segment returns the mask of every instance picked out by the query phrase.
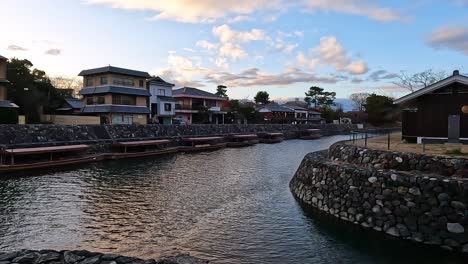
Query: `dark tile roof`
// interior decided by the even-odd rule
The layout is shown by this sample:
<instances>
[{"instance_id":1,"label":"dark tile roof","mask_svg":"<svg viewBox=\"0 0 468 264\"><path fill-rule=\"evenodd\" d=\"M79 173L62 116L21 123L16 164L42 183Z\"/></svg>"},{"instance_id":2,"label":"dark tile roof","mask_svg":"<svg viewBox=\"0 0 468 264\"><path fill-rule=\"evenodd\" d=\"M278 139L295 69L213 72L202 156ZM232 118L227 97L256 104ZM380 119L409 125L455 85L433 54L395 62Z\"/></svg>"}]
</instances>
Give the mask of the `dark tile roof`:
<instances>
[{"instance_id":1,"label":"dark tile roof","mask_svg":"<svg viewBox=\"0 0 468 264\"><path fill-rule=\"evenodd\" d=\"M264 108L269 110L273 112L295 112L292 109L281 106L276 103L270 103L262 107L260 107L260 109Z\"/></svg>"},{"instance_id":2,"label":"dark tile roof","mask_svg":"<svg viewBox=\"0 0 468 264\"><path fill-rule=\"evenodd\" d=\"M139 71L128 69L120 68L112 66L105 66L107 67L96 68L92 69L84 70L79 73L79 76L84 76L97 74L106 73L111 73L120 74L137 77L144 78L151 78L151 77L148 72Z\"/></svg>"},{"instance_id":3,"label":"dark tile roof","mask_svg":"<svg viewBox=\"0 0 468 264\"><path fill-rule=\"evenodd\" d=\"M280 106L288 108L295 110L303 111L307 111L307 109L303 107L295 105L289 104L284 104Z\"/></svg>"},{"instance_id":4,"label":"dark tile roof","mask_svg":"<svg viewBox=\"0 0 468 264\"><path fill-rule=\"evenodd\" d=\"M172 97L168 96L158 96L156 97L162 100L169 101L174 101L176 100Z\"/></svg>"},{"instance_id":5,"label":"dark tile roof","mask_svg":"<svg viewBox=\"0 0 468 264\"><path fill-rule=\"evenodd\" d=\"M144 89L134 88L130 88L115 86L101 86L97 87L85 88L78 93L81 95L103 94L109 93L133 95L150 97L151 95L148 91Z\"/></svg>"},{"instance_id":6,"label":"dark tile roof","mask_svg":"<svg viewBox=\"0 0 468 264\"><path fill-rule=\"evenodd\" d=\"M0 59L8 60L7 59L7 58L1 55L0 54Z\"/></svg>"},{"instance_id":7,"label":"dark tile roof","mask_svg":"<svg viewBox=\"0 0 468 264\"><path fill-rule=\"evenodd\" d=\"M321 115L321 113L313 110L308 110L308 114L312 114Z\"/></svg>"},{"instance_id":8,"label":"dark tile roof","mask_svg":"<svg viewBox=\"0 0 468 264\"><path fill-rule=\"evenodd\" d=\"M222 99L222 100L227 98L225 98L217 95L206 91L195 88L189 87L182 87L184 88L177 89L173 91L173 95L187 95L187 97L194 96L208 97Z\"/></svg>"},{"instance_id":9,"label":"dark tile roof","mask_svg":"<svg viewBox=\"0 0 468 264\"><path fill-rule=\"evenodd\" d=\"M176 85L169 83L165 81L161 78L158 76L151 78L149 81L150 84L154 84L164 86L168 86L172 87Z\"/></svg>"},{"instance_id":10,"label":"dark tile roof","mask_svg":"<svg viewBox=\"0 0 468 264\"><path fill-rule=\"evenodd\" d=\"M4 100L6 101L0 101L0 108L19 108L16 104L9 102L11 101Z\"/></svg>"},{"instance_id":11,"label":"dark tile roof","mask_svg":"<svg viewBox=\"0 0 468 264\"><path fill-rule=\"evenodd\" d=\"M66 98L65 100L67 104L68 104L74 109L80 109L84 107L84 102L80 99L70 98Z\"/></svg>"},{"instance_id":12,"label":"dark tile roof","mask_svg":"<svg viewBox=\"0 0 468 264\"><path fill-rule=\"evenodd\" d=\"M111 105L87 105L82 109L82 113L124 113L143 114L147 114L151 113L148 107L136 106Z\"/></svg>"}]
</instances>

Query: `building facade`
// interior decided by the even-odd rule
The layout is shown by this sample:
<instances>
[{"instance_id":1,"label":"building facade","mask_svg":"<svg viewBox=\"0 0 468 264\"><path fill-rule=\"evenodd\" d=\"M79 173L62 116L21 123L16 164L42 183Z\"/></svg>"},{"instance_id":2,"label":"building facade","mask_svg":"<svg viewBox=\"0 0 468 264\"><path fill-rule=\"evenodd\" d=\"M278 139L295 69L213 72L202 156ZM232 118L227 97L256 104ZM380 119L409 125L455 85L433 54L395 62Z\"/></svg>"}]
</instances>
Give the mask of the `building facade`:
<instances>
[{"instance_id":1,"label":"building facade","mask_svg":"<svg viewBox=\"0 0 468 264\"><path fill-rule=\"evenodd\" d=\"M184 120L186 124L207 123L224 124L224 117L227 113L225 110L225 106L228 99L196 88L188 87L173 90L173 96L176 101L175 110L176 117Z\"/></svg>"},{"instance_id":2,"label":"building facade","mask_svg":"<svg viewBox=\"0 0 468 264\"><path fill-rule=\"evenodd\" d=\"M395 101L402 109L402 138L412 142L416 142L420 143L425 142L438 141L456 143L460 142L464 143L468 143L468 77L460 75L458 71L454 71L453 75L445 79L400 98Z\"/></svg>"},{"instance_id":3,"label":"building facade","mask_svg":"<svg viewBox=\"0 0 468 264\"><path fill-rule=\"evenodd\" d=\"M153 77L148 81L148 85L149 91L151 95L150 99L151 123L164 124L172 124L172 120L175 116L175 99L173 98L173 94L172 89L175 85L165 81L159 77Z\"/></svg>"},{"instance_id":4,"label":"building facade","mask_svg":"<svg viewBox=\"0 0 468 264\"><path fill-rule=\"evenodd\" d=\"M102 124L147 124L151 112L148 106L148 102L151 95L147 89L147 80L152 77L146 72L138 71L110 66L106 67L84 70L78 75L83 77L83 88L79 93L83 98L84 105L81 113L85 115L91 115L100 116Z\"/></svg>"},{"instance_id":5,"label":"building facade","mask_svg":"<svg viewBox=\"0 0 468 264\"><path fill-rule=\"evenodd\" d=\"M14 104L7 100L7 86L11 84L10 83L7 79L7 58L0 55L0 108L17 108L19 107L15 104Z\"/></svg>"},{"instance_id":6,"label":"building facade","mask_svg":"<svg viewBox=\"0 0 468 264\"><path fill-rule=\"evenodd\" d=\"M289 104L285 104L280 106L287 108L288 108L294 111L295 120L294 123L297 124L306 124L308 120L308 110L305 108L297 105Z\"/></svg>"},{"instance_id":7,"label":"building facade","mask_svg":"<svg viewBox=\"0 0 468 264\"><path fill-rule=\"evenodd\" d=\"M290 124L294 123L296 119L296 115L294 110L290 108L282 106L278 104L273 102L265 105L257 109L258 112L262 114L263 120L263 121L273 123Z\"/></svg>"}]
</instances>

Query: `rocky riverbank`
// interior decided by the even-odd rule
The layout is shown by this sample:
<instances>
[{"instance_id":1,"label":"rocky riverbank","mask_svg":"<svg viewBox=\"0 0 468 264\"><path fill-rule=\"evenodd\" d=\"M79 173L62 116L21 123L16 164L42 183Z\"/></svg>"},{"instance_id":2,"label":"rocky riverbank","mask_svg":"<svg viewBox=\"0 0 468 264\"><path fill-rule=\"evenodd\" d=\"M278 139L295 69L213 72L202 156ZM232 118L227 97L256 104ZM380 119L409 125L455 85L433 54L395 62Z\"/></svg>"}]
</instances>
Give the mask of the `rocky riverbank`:
<instances>
[{"instance_id":1,"label":"rocky riverbank","mask_svg":"<svg viewBox=\"0 0 468 264\"><path fill-rule=\"evenodd\" d=\"M208 263L208 261L201 260L188 255L180 255L171 257L163 258L159 260L149 259L142 259L112 254L106 254L86 251L84 250L66 251L44 250L39 251L31 250L21 250L19 251L4 253L0 252L0 264L8 264L12 263L25 264L134 264L201 264Z\"/></svg>"},{"instance_id":2,"label":"rocky riverbank","mask_svg":"<svg viewBox=\"0 0 468 264\"><path fill-rule=\"evenodd\" d=\"M468 179L457 177L458 173L453 173L450 177L447 173L437 174L448 170L435 170L428 172L425 166L414 166L410 164L420 164L421 161L411 161L411 156L385 151L370 150L356 147L337 144L330 148L328 153L311 153L305 157L290 183L290 188L295 197L306 206L358 226L397 238L440 247L449 250L468 253ZM433 163L453 164L434 157ZM468 162L459 160L455 163L468 164ZM422 161L431 160L427 155ZM466 168L464 164L460 170Z\"/></svg>"}]
</instances>

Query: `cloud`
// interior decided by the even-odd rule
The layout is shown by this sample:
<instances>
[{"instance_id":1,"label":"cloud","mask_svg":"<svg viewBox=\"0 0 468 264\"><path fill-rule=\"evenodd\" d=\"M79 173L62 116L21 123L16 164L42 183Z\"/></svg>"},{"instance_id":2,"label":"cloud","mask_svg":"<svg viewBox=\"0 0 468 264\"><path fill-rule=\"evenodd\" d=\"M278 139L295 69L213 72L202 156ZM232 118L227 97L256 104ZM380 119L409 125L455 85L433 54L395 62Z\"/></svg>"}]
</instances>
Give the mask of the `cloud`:
<instances>
[{"instance_id":1,"label":"cloud","mask_svg":"<svg viewBox=\"0 0 468 264\"><path fill-rule=\"evenodd\" d=\"M362 16L366 17L370 19L384 22L399 21L404 21L408 19L397 11L393 9L385 7L380 7L374 4L375 1L365 0L303 0L305 5L308 9L312 11L319 10L327 12L330 11L340 13Z\"/></svg>"},{"instance_id":2,"label":"cloud","mask_svg":"<svg viewBox=\"0 0 468 264\"><path fill-rule=\"evenodd\" d=\"M231 24L247 21L252 21L256 20L252 17L244 15L239 15L237 16L236 16L227 20L228 25L229 24Z\"/></svg>"},{"instance_id":3,"label":"cloud","mask_svg":"<svg viewBox=\"0 0 468 264\"><path fill-rule=\"evenodd\" d=\"M249 54L239 45L242 43L247 43L253 41L257 41L266 39L266 35L264 31L257 29L253 29L249 31L238 31L231 29L228 25L224 24L217 27L213 27L212 32L214 36L218 38L220 42L219 47L219 56L225 57L229 57L234 60L245 57Z\"/></svg>"},{"instance_id":4,"label":"cloud","mask_svg":"<svg viewBox=\"0 0 468 264\"><path fill-rule=\"evenodd\" d=\"M196 42L196 46L201 47L207 50L208 51L212 51L216 49L217 49L218 45L207 41L205 40L201 40Z\"/></svg>"},{"instance_id":5,"label":"cloud","mask_svg":"<svg viewBox=\"0 0 468 264\"><path fill-rule=\"evenodd\" d=\"M301 69L292 67L284 69L281 73L274 74L261 71L257 68L251 68L235 74L227 72L211 72L205 76L205 81L212 83L223 83L231 87L241 87L264 86L284 86L297 83L322 83L333 84L343 80L336 76L325 76L327 77L317 76L312 73L302 71Z\"/></svg>"},{"instance_id":6,"label":"cloud","mask_svg":"<svg viewBox=\"0 0 468 264\"><path fill-rule=\"evenodd\" d=\"M431 34L426 40L429 45L437 49L450 49L464 53L466 55L468 55L468 27L458 27L444 26L434 30Z\"/></svg>"},{"instance_id":7,"label":"cloud","mask_svg":"<svg viewBox=\"0 0 468 264\"><path fill-rule=\"evenodd\" d=\"M45 50L45 54L55 56L57 56L61 54L61 50L59 49L53 48L55 49L50 49L46 51Z\"/></svg>"},{"instance_id":8,"label":"cloud","mask_svg":"<svg viewBox=\"0 0 468 264\"><path fill-rule=\"evenodd\" d=\"M16 45L9 45L7 48L7 50L14 51L26 51L29 49Z\"/></svg>"},{"instance_id":9,"label":"cloud","mask_svg":"<svg viewBox=\"0 0 468 264\"><path fill-rule=\"evenodd\" d=\"M393 79L398 77L398 74L392 73L390 73L385 70L378 70L373 72L368 76L368 80L370 80L376 82L383 80L389 79Z\"/></svg>"},{"instance_id":10,"label":"cloud","mask_svg":"<svg viewBox=\"0 0 468 264\"><path fill-rule=\"evenodd\" d=\"M355 75L359 75L368 72L367 63L361 60L353 60L347 53L345 49L337 40L334 36L327 36L321 38L319 46L316 47L311 50L313 57L309 59L303 52L299 52L296 59L297 59L298 65L308 67L313 70L320 65L330 66L334 68L338 71L346 72Z\"/></svg>"},{"instance_id":11,"label":"cloud","mask_svg":"<svg viewBox=\"0 0 468 264\"><path fill-rule=\"evenodd\" d=\"M114 8L134 10L148 10L157 13L151 18L155 20L170 20L188 23L213 23L220 19L231 15L244 16L258 11L271 9L276 10L281 8L281 0L197 0L135 0L130 1L126 0L84 0L85 3L92 4L102 4L110 6Z\"/></svg>"}]
</instances>

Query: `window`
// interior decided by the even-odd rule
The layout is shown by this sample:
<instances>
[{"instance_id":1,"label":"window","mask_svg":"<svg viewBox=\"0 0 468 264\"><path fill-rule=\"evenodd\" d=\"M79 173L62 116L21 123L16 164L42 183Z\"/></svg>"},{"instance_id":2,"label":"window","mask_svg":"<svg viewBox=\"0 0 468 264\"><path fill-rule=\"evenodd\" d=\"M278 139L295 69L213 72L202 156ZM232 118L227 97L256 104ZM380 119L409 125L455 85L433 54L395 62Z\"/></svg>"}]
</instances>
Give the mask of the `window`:
<instances>
[{"instance_id":1,"label":"window","mask_svg":"<svg viewBox=\"0 0 468 264\"><path fill-rule=\"evenodd\" d=\"M158 89L158 95L163 96L167 95L165 93L165 89Z\"/></svg>"},{"instance_id":2,"label":"window","mask_svg":"<svg viewBox=\"0 0 468 264\"><path fill-rule=\"evenodd\" d=\"M121 95L112 95L112 104L121 105L136 105L136 98L135 96Z\"/></svg>"},{"instance_id":3,"label":"window","mask_svg":"<svg viewBox=\"0 0 468 264\"><path fill-rule=\"evenodd\" d=\"M164 110L168 112L172 111L172 105L169 103L165 103L164 106Z\"/></svg>"},{"instance_id":4,"label":"window","mask_svg":"<svg viewBox=\"0 0 468 264\"><path fill-rule=\"evenodd\" d=\"M86 78L85 84L88 88L88 86L93 86L93 79L91 78Z\"/></svg>"},{"instance_id":5,"label":"window","mask_svg":"<svg viewBox=\"0 0 468 264\"><path fill-rule=\"evenodd\" d=\"M108 84L108 80L106 76L104 77L100 77L100 84L103 85Z\"/></svg>"},{"instance_id":6,"label":"window","mask_svg":"<svg viewBox=\"0 0 468 264\"><path fill-rule=\"evenodd\" d=\"M128 86L134 86L134 81L133 79L123 78L114 78L113 80L113 84L117 85Z\"/></svg>"},{"instance_id":7,"label":"window","mask_svg":"<svg viewBox=\"0 0 468 264\"><path fill-rule=\"evenodd\" d=\"M129 115L119 115L114 114L112 117L112 123L115 124L129 124L127 125L133 124L133 116Z\"/></svg>"},{"instance_id":8,"label":"window","mask_svg":"<svg viewBox=\"0 0 468 264\"><path fill-rule=\"evenodd\" d=\"M91 97L87 97L86 100L86 104L89 105L101 104L105 104L105 97L103 96L93 96Z\"/></svg>"},{"instance_id":9,"label":"window","mask_svg":"<svg viewBox=\"0 0 468 264\"><path fill-rule=\"evenodd\" d=\"M139 80L139 87L144 87L144 81L143 80Z\"/></svg>"}]
</instances>

